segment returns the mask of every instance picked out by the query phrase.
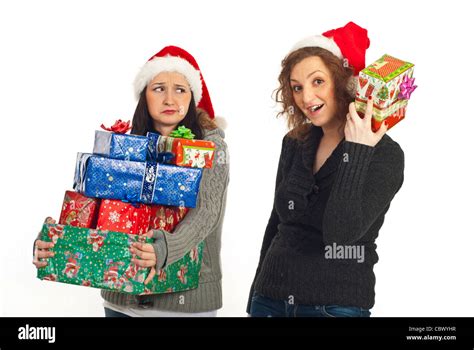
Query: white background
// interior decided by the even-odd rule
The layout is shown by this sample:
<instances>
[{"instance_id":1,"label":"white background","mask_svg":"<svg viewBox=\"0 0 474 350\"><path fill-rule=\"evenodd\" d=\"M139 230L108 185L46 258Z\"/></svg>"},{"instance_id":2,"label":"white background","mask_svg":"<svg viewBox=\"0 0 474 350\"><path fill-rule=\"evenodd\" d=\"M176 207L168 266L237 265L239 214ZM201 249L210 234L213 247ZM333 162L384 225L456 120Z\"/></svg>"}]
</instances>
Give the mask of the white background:
<instances>
[{"instance_id":1,"label":"white background","mask_svg":"<svg viewBox=\"0 0 474 350\"><path fill-rule=\"evenodd\" d=\"M256 269L261 243L273 200L274 182L282 138L285 132L284 120L275 119L277 107L270 97L277 84L281 60L296 41L304 37L342 26L351 20L368 29L372 45L367 53L367 64L387 53L414 63L417 89L411 98L406 119L388 133L404 148L406 158L405 183L393 202L377 241L380 260L375 269L377 278L374 316L473 316L473 212L472 91L472 18L465 2L397 1L391 4L378 1L237 1L233 2L201 1L73 1L4 1L0 6L0 101L2 166L0 174L2 238L1 253L1 316L103 316L102 302L98 290L38 280L32 261L32 244L44 218L49 215L58 219L64 191L71 189L76 153L92 151L94 130L102 123L110 124L117 119L131 119L136 105L132 91L132 83L137 70L152 55L166 45L181 46L193 54L198 61L211 94L216 113L229 121L226 133L231 155L231 173L222 249L224 304L219 316L244 316L249 288Z\"/></svg>"}]
</instances>

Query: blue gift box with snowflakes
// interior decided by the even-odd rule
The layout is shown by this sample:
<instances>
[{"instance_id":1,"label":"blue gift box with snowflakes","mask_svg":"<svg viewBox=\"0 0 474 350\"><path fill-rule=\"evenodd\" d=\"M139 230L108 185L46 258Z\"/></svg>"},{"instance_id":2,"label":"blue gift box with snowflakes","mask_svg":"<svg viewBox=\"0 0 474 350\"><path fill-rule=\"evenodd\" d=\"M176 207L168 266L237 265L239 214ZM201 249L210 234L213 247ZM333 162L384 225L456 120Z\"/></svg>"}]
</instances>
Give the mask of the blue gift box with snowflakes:
<instances>
[{"instance_id":1,"label":"blue gift box with snowflakes","mask_svg":"<svg viewBox=\"0 0 474 350\"><path fill-rule=\"evenodd\" d=\"M77 154L74 189L78 192L88 197L123 200L133 203L156 204L194 208L196 205L202 173L202 169L196 168L179 167L174 165L160 164L152 161L142 162L113 159L97 155L82 153Z\"/></svg>"}]
</instances>

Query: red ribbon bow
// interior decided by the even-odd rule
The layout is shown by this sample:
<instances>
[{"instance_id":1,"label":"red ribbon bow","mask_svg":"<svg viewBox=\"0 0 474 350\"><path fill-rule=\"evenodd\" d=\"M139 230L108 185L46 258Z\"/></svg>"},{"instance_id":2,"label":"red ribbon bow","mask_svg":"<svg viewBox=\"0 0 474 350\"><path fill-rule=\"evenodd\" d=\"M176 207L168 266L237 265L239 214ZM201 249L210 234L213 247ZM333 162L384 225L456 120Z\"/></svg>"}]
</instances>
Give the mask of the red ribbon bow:
<instances>
[{"instance_id":1,"label":"red ribbon bow","mask_svg":"<svg viewBox=\"0 0 474 350\"><path fill-rule=\"evenodd\" d=\"M125 122L120 119L116 121L114 125L113 125L109 128L105 127L103 123L100 127L102 128L102 129L116 133L123 134L127 133L131 128L130 123L130 121Z\"/></svg>"}]
</instances>

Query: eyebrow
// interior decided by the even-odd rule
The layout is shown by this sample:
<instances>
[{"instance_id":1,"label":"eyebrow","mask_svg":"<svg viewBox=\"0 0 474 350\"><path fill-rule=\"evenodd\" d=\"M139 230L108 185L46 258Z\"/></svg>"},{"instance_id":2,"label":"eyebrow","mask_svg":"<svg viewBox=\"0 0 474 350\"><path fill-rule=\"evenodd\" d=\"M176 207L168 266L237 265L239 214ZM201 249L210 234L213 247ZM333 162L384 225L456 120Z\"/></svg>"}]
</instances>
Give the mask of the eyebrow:
<instances>
[{"instance_id":1,"label":"eyebrow","mask_svg":"<svg viewBox=\"0 0 474 350\"><path fill-rule=\"evenodd\" d=\"M313 75L313 74L317 72L322 72L320 73L326 74L326 73L320 70L315 70L317 71L314 71L311 73L307 75L307 79L308 78ZM290 79L290 81L298 82L298 81L294 79Z\"/></svg>"},{"instance_id":2,"label":"eyebrow","mask_svg":"<svg viewBox=\"0 0 474 350\"><path fill-rule=\"evenodd\" d=\"M155 82L157 83L153 83L152 86L157 85L166 85L166 83L164 82ZM186 88L186 86L179 84L174 84L175 87L179 87Z\"/></svg>"}]
</instances>

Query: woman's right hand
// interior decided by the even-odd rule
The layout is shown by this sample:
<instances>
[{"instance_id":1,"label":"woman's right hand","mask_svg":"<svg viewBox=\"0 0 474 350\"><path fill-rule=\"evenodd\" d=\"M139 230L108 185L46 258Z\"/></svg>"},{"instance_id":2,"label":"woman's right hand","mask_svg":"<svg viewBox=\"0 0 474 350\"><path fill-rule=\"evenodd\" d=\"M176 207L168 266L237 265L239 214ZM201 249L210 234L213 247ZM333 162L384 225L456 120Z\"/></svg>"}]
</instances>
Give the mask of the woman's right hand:
<instances>
[{"instance_id":1,"label":"woman's right hand","mask_svg":"<svg viewBox=\"0 0 474 350\"><path fill-rule=\"evenodd\" d=\"M54 242L48 242L37 239L34 244L34 254L33 263L37 268L46 267L49 261L41 261L38 259L47 259L54 256L53 252L49 251L50 248L54 247ZM54 224L57 222L50 217L47 217L44 222L48 224Z\"/></svg>"}]
</instances>

